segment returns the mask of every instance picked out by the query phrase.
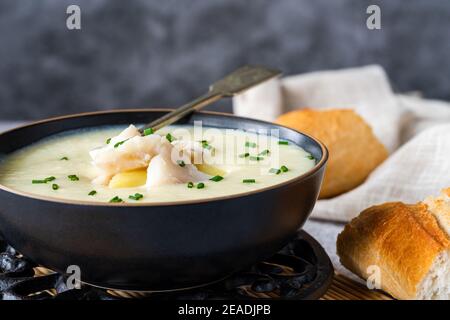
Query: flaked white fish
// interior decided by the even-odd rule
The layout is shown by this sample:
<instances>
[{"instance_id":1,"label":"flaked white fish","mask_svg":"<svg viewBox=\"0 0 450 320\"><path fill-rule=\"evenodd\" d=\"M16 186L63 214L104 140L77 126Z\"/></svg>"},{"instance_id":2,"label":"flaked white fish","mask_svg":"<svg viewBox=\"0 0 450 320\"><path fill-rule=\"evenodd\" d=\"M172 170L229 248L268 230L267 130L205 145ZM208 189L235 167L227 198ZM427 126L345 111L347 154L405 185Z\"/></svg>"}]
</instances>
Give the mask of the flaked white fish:
<instances>
[{"instance_id":1,"label":"flaked white fish","mask_svg":"<svg viewBox=\"0 0 450 320\"><path fill-rule=\"evenodd\" d=\"M92 183L98 184L107 185L114 175L122 172L144 168L148 168L147 173L147 186L152 187L166 184L205 180L208 176L198 171L196 167L191 164L191 159L195 157L201 157L202 150L190 143L177 141L172 144L165 137L155 134L145 136L141 136L138 130L135 126L131 125L117 136L112 138L106 146L90 151L92 162L99 173Z\"/></svg>"}]
</instances>

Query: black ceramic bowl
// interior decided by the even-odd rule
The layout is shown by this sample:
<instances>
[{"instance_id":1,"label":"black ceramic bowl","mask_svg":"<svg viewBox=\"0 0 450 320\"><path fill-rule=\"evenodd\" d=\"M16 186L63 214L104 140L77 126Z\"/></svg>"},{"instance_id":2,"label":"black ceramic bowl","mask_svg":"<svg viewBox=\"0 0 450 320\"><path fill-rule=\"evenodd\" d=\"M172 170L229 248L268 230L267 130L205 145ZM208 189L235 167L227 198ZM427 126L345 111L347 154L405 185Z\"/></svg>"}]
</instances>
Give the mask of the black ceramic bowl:
<instances>
[{"instance_id":1,"label":"black ceramic bowl","mask_svg":"<svg viewBox=\"0 0 450 320\"><path fill-rule=\"evenodd\" d=\"M280 138L292 141L312 154L317 160L316 166L308 172L287 182L248 193L210 199L156 204L109 204L58 200L16 191L0 185L0 230L3 237L16 249L34 261L59 272L66 272L68 265L79 265L81 272L81 281L108 288L135 290L165 290L185 288L213 282L271 255L283 247L303 224L312 210L318 196L327 158L327 150L320 142L302 133L274 124L224 114L199 112L182 122L191 123L195 120L202 120L204 126L246 129L280 129ZM15 129L0 135L0 157L47 136L67 130L113 124L146 123L165 114L168 110L119 110L115 111L75 115L45 120Z\"/></svg>"}]
</instances>

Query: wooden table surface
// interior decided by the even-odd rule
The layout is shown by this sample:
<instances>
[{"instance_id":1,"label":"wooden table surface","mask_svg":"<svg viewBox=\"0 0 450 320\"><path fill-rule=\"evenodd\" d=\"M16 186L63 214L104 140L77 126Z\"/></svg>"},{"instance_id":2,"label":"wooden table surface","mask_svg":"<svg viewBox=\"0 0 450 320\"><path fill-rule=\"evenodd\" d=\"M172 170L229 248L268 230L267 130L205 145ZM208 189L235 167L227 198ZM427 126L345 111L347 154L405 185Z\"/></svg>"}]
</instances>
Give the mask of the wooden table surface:
<instances>
[{"instance_id":1,"label":"wooden table surface","mask_svg":"<svg viewBox=\"0 0 450 320\"><path fill-rule=\"evenodd\" d=\"M330 287L326 293L320 300L393 300L393 298L387 294L381 291L368 289L365 285L348 278L345 276L339 274L335 274L333 281Z\"/></svg>"}]
</instances>

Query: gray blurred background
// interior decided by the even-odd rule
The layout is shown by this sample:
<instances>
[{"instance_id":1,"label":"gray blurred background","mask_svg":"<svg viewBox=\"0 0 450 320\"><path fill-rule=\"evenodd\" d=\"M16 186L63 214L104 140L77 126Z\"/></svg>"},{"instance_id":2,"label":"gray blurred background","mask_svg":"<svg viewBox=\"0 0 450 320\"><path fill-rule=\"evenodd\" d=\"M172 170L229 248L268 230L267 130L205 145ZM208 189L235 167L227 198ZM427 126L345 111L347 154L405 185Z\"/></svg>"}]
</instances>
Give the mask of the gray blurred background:
<instances>
[{"instance_id":1,"label":"gray blurred background","mask_svg":"<svg viewBox=\"0 0 450 320\"><path fill-rule=\"evenodd\" d=\"M176 106L202 93L210 82L239 66L248 63L264 64L282 69L287 75L323 69L333 69L377 63L385 67L396 91L421 91L426 97L450 100L450 1L438 0L276 0L167 0L161 1L127 0L0 0L0 119L32 119L91 110L131 107L169 107ZM382 11L382 31L371 31L366 28L366 7L371 4L379 4ZM66 9L69 4L80 5L82 13L82 31L69 31L66 27ZM230 111L230 102L220 102L215 109Z\"/></svg>"}]
</instances>

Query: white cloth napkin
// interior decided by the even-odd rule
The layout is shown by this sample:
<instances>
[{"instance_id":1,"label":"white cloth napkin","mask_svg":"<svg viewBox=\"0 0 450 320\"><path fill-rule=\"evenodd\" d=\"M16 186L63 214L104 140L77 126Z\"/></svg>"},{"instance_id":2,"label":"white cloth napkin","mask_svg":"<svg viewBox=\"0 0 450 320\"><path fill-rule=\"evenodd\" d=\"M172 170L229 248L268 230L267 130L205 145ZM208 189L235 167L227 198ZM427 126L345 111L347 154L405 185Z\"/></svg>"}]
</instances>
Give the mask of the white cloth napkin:
<instances>
[{"instance_id":1,"label":"white cloth napkin","mask_svg":"<svg viewBox=\"0 0 450 320\"><path fill-rule=\"evenodd\" d=\"M359 214L362 210L372 205L392 201L402 201L406 203L415 203L430 195L439 193L442 188L450 187L450 103L422 99L416 96L394 94L384 70L377 65L344 70L317 72L272 80L246 92L234 99L233 103L234 113L238 115L271 121L282 113L298 108L351 108L361 115L372 127L377 136L390 152L390 157L374 171L362 185L346 193L331 199L318 201L312 216L318 218L337 221L347 221Z\"/></svg>"}]
</instances>

